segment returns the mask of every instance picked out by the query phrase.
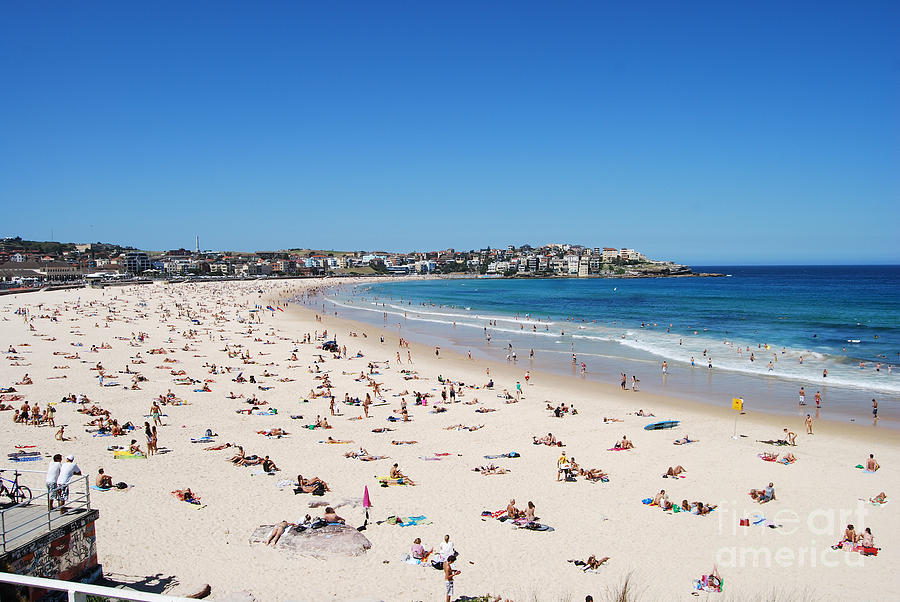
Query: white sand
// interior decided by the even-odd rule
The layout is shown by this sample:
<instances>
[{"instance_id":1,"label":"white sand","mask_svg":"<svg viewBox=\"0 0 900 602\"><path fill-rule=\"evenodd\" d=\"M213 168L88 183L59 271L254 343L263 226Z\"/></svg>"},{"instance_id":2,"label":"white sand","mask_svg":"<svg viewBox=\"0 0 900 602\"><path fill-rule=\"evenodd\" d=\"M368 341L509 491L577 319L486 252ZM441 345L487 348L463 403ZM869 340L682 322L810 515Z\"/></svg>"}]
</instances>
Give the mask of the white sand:
<instances>
[{"instance_id":1,"label":"white sand","mask_svg":"<svg viewBox=\"0 0 900 602\"><path fill-rule=\"evenodd\" d=\"M482 386L488 364L412 345L413 366L396 365L397 335L369 326L348 324L330 315L320 323L305 309L258 313L263 321L247 336L249 309L320 281L267 281L263 283L216 283L34 293L0 298L0 351L13 344L26 367L5 358L0 365L0 386L9 386L29 372L35 384L16 388L42 407L68 393L84 393L120 420L142 425L154 398L170 389L191 405L167 407L159 445L173 451L145 460L113 460L108 444L126 445L131 437L91 437L75 404L57 404L56 419L76 441L56 443L53 430L12 423L12 412L0 412L0 439L7 454L15 444L34 445L43 453L74 453L81 468L92 475L102 466L115 480L135 484L129 491L91 492L101 516L97 526L99 558L108 574L173 576L183 583L209 582L214 597L245 589L261 600L343 600L367 596L387 600L443 599L443 573L402 563L415 536L434 548L448 532L461 553L456 595L500 594L513 600L595 599L630 575L645 599L692 599L692 580L709 571L718 557L726 596L752 600L777 588L788 598L894 600L900 579L889 571L897 560L897 500L880 509L857 501L885 491L892 500L898 491L898 434L868 427L816 422L816 436L807 436L801 420L743 415L737 430L748 437L732 440L733 412L534 371L529 387L522 377L529 365L490 365L496 391L465 389L461 402L475 398L498 412L475 414L476 406L457 403L440 415L409 402L410 423L387 423L404 389L440 393L436 375ZM432 524L408 527L370 524L365 533L374 546L364 557L320 559L294 556L247 542L255 526L320 514L306 505L322 499L278 489L275 482L301 474L325 479L333 490L324 500L360 497L367 484L374 504L372 519L425 514ZM300 402L318 382L306 369L319 349L291 342L326 327L352 355L361 349L364 359L326 360L342 416L328 417L332 430L298 428L329 412L327 399ZM208 451L189 441L210 427L219 441L243 443L248 454L270 455L282 470L277 476L254 475L223 460L233 451ZM531 445L531 437L552 431L582 466L603 468L611 477L609 483L556 482L556 461L561 449ZM341 371L359 374L369 361L392 361L378 378L390 406L372 407L369 420L347 420L362 411L340 403L346 393L363 398L371 389ZM532 532L480 517L481 510L501 510L512 497L521 509L533 500L541 522L555 527L554 532ZM831 549L848 522L871 527L881 552L876 558ZM697 500L720 505L709 517L667 513L640 503L665 487L673 501ZM132 392L128 375L118 375L123 386L100 388L92 366L101 361L108 374L117 374L139 351L146 363L130 366L150 379ZM225 398L230 391L267 400L278 416L247 416L234 413L248 404ZM628 415L640 408L683 421L678 430L649 432L641 427L655 419ZM394 461L418 486L380 488L374 476L387 474ZM485 477L470 469L491 462L482 455L518 451L522 458L492 460L512 473ZM586 574L565 560L594 554L612 558L597 574ZM212 393L194 393L195 386L176 385L169 369L182 370L195 379L213 378ZM799 434L797 448L772 448L754 440L779 438L785 425ZM774 482L778 499L761 507L749 498L748 489ZM800 460L792 466L762 462L756 455L763 450L794 453ZM739 518L757 513L784 524L784 528L738 527ZM368 463L344 458L344 452L359 446L392 459ZM545 409L545 400L575 404L580 414L558 419ZM265 368L279 377L261 379L271 390L230 381L240 370L259 379ZM514 390L516 380L522 380L526 399L507 406L496 395L505 387ZM189 486L203 501L202 510L176 500L169 491ZM884 467L874 475L852 468L872 452ZM225 343L250 351L255 365L225 356ZM337 511L356 527L363 522L363 508L342 507ZM637 445L635 451L606 452L624 433ZM662 479L666 467L681 464L688 470L686 479ZM269 440L255 431L275 427L287 429L290 437ZM486 426L475 432L442 430L457 423ZM206 363L232 367L231 374L209 375ZM30 308L34 334L13 310ZM686 433L701 441L681 448L671 442ZM327 436L355 441L354 445L318 445ZM416 369L422 380L403 381L398 369ZM452 454L439 462L418 459L440 451ZM68 360L53 351L79 352L81 360ZM151 335L143 345L131 342L138 331ZM418 445L392 446L393 440L416 439ZM91 354L90 347L104 342L113 348ZM624 423L602 424L603 416L622 418ZM160 346L170 351L164 356L147 354ZM17 467L43 470L45 461ZM377 434L370 429L386 426L397 431ZM182 310L187 310L202 323L193 325ZM58 322L39 317L59 311ZM141 428L132 435L145 448ZM179 362L159 370L167 357ZM299 362L286 361L296 347ZM348 336L350 329L369 338Z\"/></svg>"}]
</instances>

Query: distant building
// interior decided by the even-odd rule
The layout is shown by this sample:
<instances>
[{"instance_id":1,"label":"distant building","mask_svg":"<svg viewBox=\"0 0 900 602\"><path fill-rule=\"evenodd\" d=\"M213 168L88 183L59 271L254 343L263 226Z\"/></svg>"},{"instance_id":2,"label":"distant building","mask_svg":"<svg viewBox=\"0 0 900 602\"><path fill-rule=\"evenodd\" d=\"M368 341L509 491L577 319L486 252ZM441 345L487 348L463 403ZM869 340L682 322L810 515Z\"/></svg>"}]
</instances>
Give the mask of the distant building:
<instances>
[{"instance_id":1,"label":"distant building","mask_svg":"<svg viewBox=\"0 0 900 602\"><path fill-rule=\"evenodd\" d=\"M34 279L42 281L66 281L80 279L83 273L77 266L58 261L38 262L21 262L11 261L0 265L0 280L7 281L26 279Z\"/></svg>"},{"instance_id":2,"label":"distant building","mask_svg":"<svg viewBox=\"0 0 900 602\"><path fill-rule=\"evenodd\" d=\"M148 254L144 252L127 252L124 257L124 266L127 272L134 274L139 274L151 268L150 260ZM108 265L109 261L105 264Z\"/></svg>"},{"instance_id":3,"label":"distant building","mask_svg":"<svg viewBox=\"0 0 900 602\"><path fill-rule=\"evenodd\" d=\"M619 257L619 253L618 249L612 248L603 248L602 251L601 256L604 263L609 263L613 261Z\"/></svg>"}]
</instances>

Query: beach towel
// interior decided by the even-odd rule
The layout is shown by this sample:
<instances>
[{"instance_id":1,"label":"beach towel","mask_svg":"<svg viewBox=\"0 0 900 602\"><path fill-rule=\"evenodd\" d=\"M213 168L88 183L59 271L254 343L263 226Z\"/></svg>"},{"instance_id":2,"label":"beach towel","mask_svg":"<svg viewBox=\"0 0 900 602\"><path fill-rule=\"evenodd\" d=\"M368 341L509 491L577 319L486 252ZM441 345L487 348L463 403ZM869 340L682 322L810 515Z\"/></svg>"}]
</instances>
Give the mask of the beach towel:
<instances>
[{"instance_id":1,"label":"beach towel","mask_svg":"<svg viewBox=\"0 0 900 602\"><path fill-rule=\"evenodd\" d=\"M113 488L102 488L95 485L91 485L91 489L93 490L107 492L105 491L109 491Z\"/></svg>"},{"instance_id":2,"label":"beach towel","mask_svg":"<svg viewBox=\"0 0 900 602\"><path fill-rule=\"evenodd\" d=\"M610 448L606 451L627 451L631 448L619 448L613 447L615 448Z\"/></svg>"},{"instance_id":3,"label":"beach towel","mask_svg":"<svg viewBox=\"0 0 900 602\"><path fill-rule=\"evenodd\" d=\"M782 458L776 461L779 463L781 463L785 465L789 465L793 464L796 460L797 459L791 460L789 460L785 458Z\"/></svg>"},{"instance_id":4,"label":"beach towel","mask_svg":"<svg viewBox=\"0 0 900 602\"><path fill-rule=\"evenodd\" d=\"M10 458L12 461L19 462L38 461L42 459L40 456L31 456L27 457L12 457Z\"/></svg>"},{"instance_id":5,"label":"beach towel","mask_svg":"<svg viewBox=\"0 0 900 602\"><path fill-rule=\"evenodd\" d=\"M37 451L30 452L20 451L8 454L8 457L12 458L17 457L39 456L42 454Z\"/></svg>"},{"instance_id":6,"label":"beach towel","mask_svg":"<svg viewBox=\"0 0 900 602\"><path fill-rule=\"evenodd\" d=\"M403 478L399 478L395 479L390 477L377 477L377 479L383 488L384 487L398 485L407 485Z\"/></svg>"},{"instance_id":7,"label":"beach towel","mask_svg":"<svg viewBox=\"0 0 900 602\"><path fill-rule=\"evenodd\" d=\"M196 438L191 438L191 442L194 443L203 443L212 442L216 441L211 437L207 437L206 436L202 437Z\"/></svg>"},{"instance_id":8,"label":"beach towel","mask_svg":"<svg viewBox=\"0 0 900 602\"><path fill-rule=\"evenodd\" d=\"M423 515L418 516L412 516L403 518L403 517L398 518L397 525L403 527L414 526L422 524L432 524L432 521L427 519L427 517Z\"/></svg>"},{"instance_id":9,"label":"beach towel","mask_svg":"<svg viewBox=\"0 0 900 602\"><path fill-rule=\"evenodd\" d=\"M126 452L114 452L114 459L146 459L147 456L140 454L133 454Z\"/></svg>"},{"instance_id":10,"label":"beach towel","mask_svg":"<svg viewBox=\"0 0 900 602\"><path fill-rule=\"evenodd\" d=\"M481 516L485 517L498 518L507 513L506 509L502 509L494 512L486 510L482 512Z\"/></svg>"}]
</instances>

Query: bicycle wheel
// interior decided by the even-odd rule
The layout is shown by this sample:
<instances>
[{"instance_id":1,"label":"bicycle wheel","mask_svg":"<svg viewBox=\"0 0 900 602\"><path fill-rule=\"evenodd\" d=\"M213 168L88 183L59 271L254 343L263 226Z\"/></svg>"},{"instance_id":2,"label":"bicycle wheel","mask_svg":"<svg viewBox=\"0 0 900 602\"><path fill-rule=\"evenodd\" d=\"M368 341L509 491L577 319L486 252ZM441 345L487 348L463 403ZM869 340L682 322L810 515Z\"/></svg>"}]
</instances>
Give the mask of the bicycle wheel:
<instances>
[{"instance_id":1,"label":"bicycle wheel","mask_svg":"<svg viewBox=\"0 0 900 602\"><path fill-rule=\"evenodd\" d=\"M13 493L13 499L16 504L30 502L32 498L32 492L28 487L24 486L19 486Z\"/></svg>"}]
</instances>

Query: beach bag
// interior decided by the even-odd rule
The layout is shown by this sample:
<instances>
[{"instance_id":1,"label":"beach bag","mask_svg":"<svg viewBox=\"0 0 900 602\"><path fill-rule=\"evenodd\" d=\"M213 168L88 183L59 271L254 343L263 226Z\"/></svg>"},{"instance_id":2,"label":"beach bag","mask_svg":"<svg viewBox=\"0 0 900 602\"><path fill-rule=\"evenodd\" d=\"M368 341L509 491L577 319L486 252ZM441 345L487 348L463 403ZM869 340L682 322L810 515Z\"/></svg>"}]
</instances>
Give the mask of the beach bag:
<instances>
[{"instance_id":1,"label":"beach bag","mask_svg":"<svg viewBox=\"0 0 900 602\"><path fill-rule=\"evenodd\" d=\"M743 518L741 519L740 520L740 526L748 527L749 525L749 519L747 518Z\"/></svg>"},{"instance_id":2,"label":"beach bag","mask_svg":"<svg viewBox=\"0 0 900 602\"><path fill-rule=\"evenodd\" d=\"M118 489L127 489L128 485L124 482L120 482L115 485L115 487Z\"/></svg>"},{"instance_id":3,"label":"beach bag","mask_svg":"<svg viewBox=\"0 0 900 602\"><path fill-rule=\"evenodd\" d=\"M208 428L206 431L205 436L208 437L212 437L213 435L213 434L212 430Z\"/></svg>"},{"instance_id":4,"label":"beach bag","mask_svg":"<svg viewBox=\"0 0 900 602\"><path fill-rule=\"evenodd\" d=\"M325 492L325 486L321 483L317 483L316 488L312 493L312 495L317 496L324 496Z\"/></svg>"}]
</instances>

